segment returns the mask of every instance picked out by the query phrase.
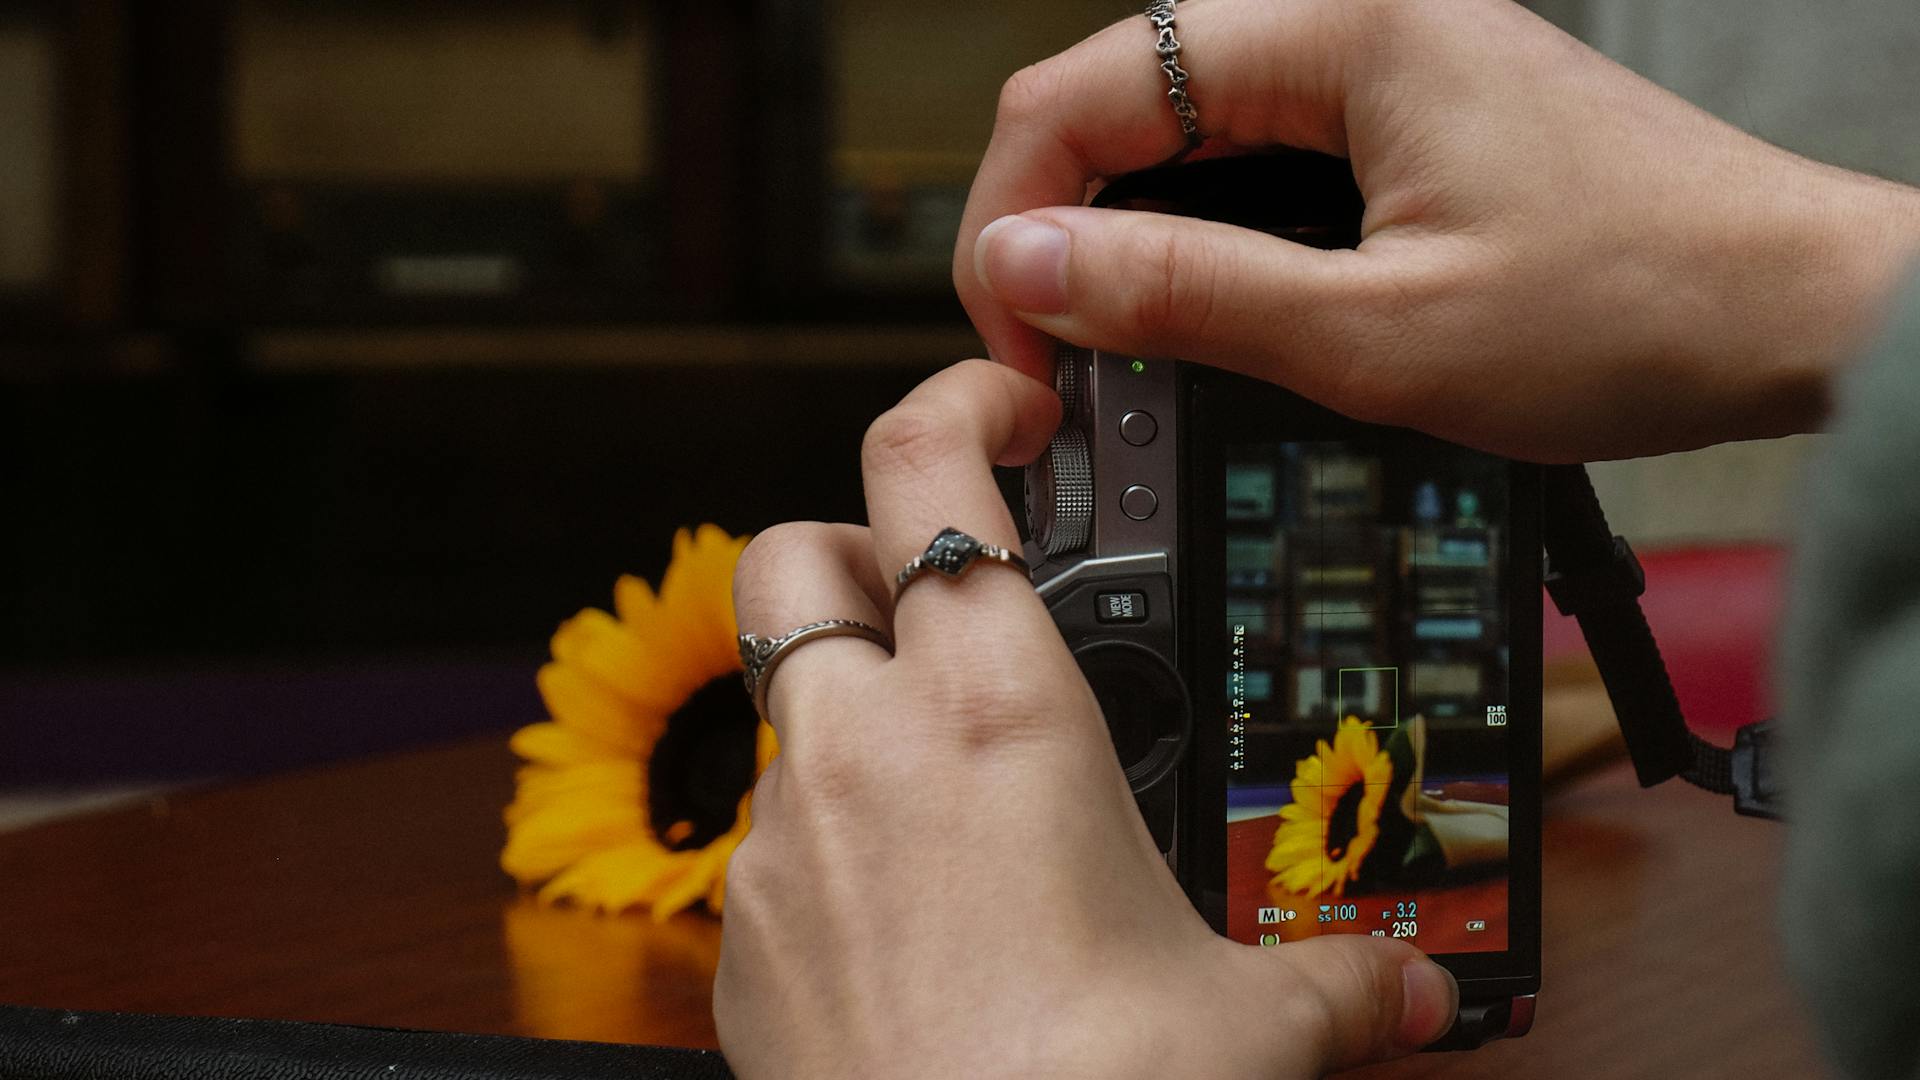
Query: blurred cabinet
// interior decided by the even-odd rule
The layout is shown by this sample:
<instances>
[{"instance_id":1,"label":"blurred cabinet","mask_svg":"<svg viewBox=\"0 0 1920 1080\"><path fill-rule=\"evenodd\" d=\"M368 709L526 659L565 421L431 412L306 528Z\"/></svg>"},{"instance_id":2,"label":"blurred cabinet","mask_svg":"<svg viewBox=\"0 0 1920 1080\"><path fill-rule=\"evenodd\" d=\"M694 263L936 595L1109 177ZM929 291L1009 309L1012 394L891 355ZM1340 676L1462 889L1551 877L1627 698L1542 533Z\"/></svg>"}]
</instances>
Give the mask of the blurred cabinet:
<instances>
[{"instance_id":1,"label":"blurred cabinet","mask_svg":"<svg viewBox=\"0 0 1920 1080\"><path fill-rule=\"evenodd\" d=\"M124 56L121 20L114 5L23 2L0 6L0 315L12 335L96 326L117 317L121 298L121 259L125 248L124 123L120 95L120 64Z\"/></svg>"},{"instance_id":2,"label":"blurred cabinet","mask_svg":"<svg viewBox=\"0 0 1920 1080\"><path fill-rule=\"evenodd\" d=\"M620 320L660 316L681 299L665 296L667 236L659 170L663 8L634 0L368 3L355 0L187 0L139 8L144 235L143 274L152 317L164 324L296 324Z\"/></svg>"},{"instance_id":3,"label":"blurred cabinet","mask_svg":"<svg viewBox=\"0 0 1920 1080\"><path fill-rule=\"evenodd\" d=\"M56 193L60 170L56 159L63 142L58 113L59 94L56 85L60 64L57 34L46 19L12 18L0 22L0 99L12 103L0 116L0 176L0 288L25 295L41 294L53 288L58 274L56 253L60 214Z\"/></svg>"},{"instance_id":4,"label":"blurred cabinet","mask_svg":"<svg viewBox=\"0 0 1920 1080\"><path fill-rule=\"evenodd\" d=\"M825 36L819 48L826 63L820 93L829 121L815 161L824 172L819 212L810 222L821 295L857 305L881 298L909 309L936 298L951 305L950 267L953 244L973 175L990 137L1000 87L1013 72L1066 48L1108 25L1136 13L1132 5L1104 0L1069 0L1045 4L982 0L962 5L904 3L899 0L819 0Z\"/></svg>"},{"instance_id":5,"label":"blurred cabinet","mask_svg":"<svg viewBox=\"0 0 1920 1080\"><path fill-rule=\"evenodd\" d=\"M645 314L660 284L663 243L654 126L657 33L643 5L557 3L376 5L243 0L231 9L224 136L234 197L228 221L236 298L250 310L296 320L467 317L490 310L555 320Z\"/></svg>"},{"instance_id":6,"label":"blurred cabinet","mask_svg":"<svg viewBox=\"0 0 1920 1080\"><path fill-rule=\"evenodd\" d=\"M139 331L246 334L258 328L524 324L960 322L947 269L954 235L1006 77L1135 12L1135 5L1076 0L1037 5L991 0L956 6L897 0L721 0L696 6L645 0L192 0L45 2L0 7L0 301L12 312Z\"/></svg>"}]
</instances>

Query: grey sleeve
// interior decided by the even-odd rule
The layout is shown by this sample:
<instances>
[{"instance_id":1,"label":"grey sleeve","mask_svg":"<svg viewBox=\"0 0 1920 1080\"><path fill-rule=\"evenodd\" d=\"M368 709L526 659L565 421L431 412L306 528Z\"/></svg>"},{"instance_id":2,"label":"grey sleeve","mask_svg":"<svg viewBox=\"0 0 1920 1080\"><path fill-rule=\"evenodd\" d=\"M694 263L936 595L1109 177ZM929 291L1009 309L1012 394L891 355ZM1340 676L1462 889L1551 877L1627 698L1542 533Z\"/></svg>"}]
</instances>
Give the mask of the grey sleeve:
<instances>
[{"instance_id":1,"label":"grey sleeve","mask_svg":"<svg viewBox=\"0 0 1920 1080\"><path fill-rule=\"evenodd\" d=\"M1850 1078L1920 1078L1920 278L1917 274L1897 298L1889 327L1843 382L1833 430L1805 485L1791 590L1779 659L1781 718L1786 741L1790 831L1780 916L1790 969L1811 1009L1831 1060Z\"/></svg>"}]
</instances>

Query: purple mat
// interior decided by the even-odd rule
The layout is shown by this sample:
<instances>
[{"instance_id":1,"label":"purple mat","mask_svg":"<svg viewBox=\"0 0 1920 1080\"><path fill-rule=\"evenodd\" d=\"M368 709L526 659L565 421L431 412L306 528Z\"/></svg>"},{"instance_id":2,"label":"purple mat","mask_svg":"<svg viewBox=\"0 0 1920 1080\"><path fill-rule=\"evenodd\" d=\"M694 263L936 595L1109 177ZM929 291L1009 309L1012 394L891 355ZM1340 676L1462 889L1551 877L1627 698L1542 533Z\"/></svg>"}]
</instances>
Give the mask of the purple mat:
<instances>
[{"instance_id":1,"label":"purple mat","mask_svg":"<svg viewBox=\"0 0 1920 1080\"><path fill-rule=\"evenodd\" d=\"M487 732L504 732L545 717L533 680L542 656L534 655L417 659L387 657L224 669L0 673L0 788L256 774Z\"/></svg>"}]
</instances>

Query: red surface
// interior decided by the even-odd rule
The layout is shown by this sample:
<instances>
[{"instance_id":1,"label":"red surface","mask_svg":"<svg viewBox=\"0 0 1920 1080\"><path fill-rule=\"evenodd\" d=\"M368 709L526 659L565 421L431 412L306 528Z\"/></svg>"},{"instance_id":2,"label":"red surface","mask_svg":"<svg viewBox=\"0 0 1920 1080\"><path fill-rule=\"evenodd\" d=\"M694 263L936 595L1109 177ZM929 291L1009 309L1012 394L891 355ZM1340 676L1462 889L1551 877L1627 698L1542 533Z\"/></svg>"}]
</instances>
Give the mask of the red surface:
<instances>
[{"instance_id":1,"label":"red surface","mask_svg":"<svg viewBox=\"0 0 1920 1080\"><path fill-rule=\"evenodd\" d=\"M1785 550L1771 544L1662 549L1638 553L1647 577L1647 590L1641 600L1690 725L1704 736L1727 742L1736 728L1772 715L1770 660L1782 606L1787 558ZM1587 649L1574 619L1561 616L1545 598L1545 655L1549 662L1584 655Z\"/></svg>"}]
</instances>

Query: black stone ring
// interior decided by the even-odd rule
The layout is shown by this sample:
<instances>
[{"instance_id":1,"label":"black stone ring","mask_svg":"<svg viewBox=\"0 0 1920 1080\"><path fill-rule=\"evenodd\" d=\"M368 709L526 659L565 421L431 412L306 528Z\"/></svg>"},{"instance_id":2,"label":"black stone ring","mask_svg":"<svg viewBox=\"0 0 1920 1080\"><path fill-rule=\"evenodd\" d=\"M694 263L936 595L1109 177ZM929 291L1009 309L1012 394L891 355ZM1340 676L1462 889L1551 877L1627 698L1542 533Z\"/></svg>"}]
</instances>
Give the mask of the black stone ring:
<instances>
[{"instance_id":1,"label":"black stone ring","mask_svg":"<svg viewBox=\"0 0 1920 1080\"><path fill-rule=\"evenodd\" d=\"M990 560L1013 567L1028 575L1030 566L1021 555L1003 547L985 543L952 527L939 531L922 555L914 557L896 576L895 604L907 586L927 571L932 570L948 577L958 577L980 560Z\"/></svg>"}]
</instances>

